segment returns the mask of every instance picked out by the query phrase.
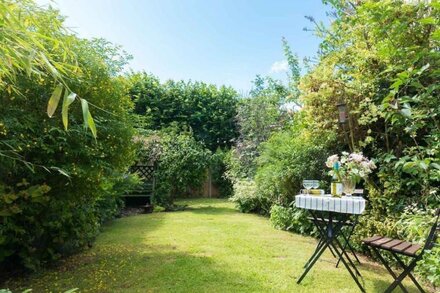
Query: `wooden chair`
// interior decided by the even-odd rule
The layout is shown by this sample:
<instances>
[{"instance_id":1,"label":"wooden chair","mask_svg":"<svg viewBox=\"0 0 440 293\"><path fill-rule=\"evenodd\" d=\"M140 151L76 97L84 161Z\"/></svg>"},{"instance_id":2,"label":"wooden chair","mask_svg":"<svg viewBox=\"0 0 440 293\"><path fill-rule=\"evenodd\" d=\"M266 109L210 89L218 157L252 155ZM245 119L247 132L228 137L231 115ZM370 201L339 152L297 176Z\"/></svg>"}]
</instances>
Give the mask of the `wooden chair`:
<instances>
[{"instance_id":1,"label":"wooden chair","mask_svg":"<svg viewBox=\"0 0 440 293\"><path fill-rule=\"evenodd\" d=\"M402 283L403 279L408 275L420 292L425 292L423 289L411 273L416 266L418 261L422 258L425 251L433 248L436 242L440 228L439 222L440 208L436 212L436 218L423 246L398 239L393 239L381 236L375 236L362 240L363 243L372 249L382 263L395 280L386 290L386 293L392 292L399 285L403 292L408 292ZM379 252L381 250L389 251L397 261L398 264L403 268L403 272L398 276L392 271L388 263ZM404 256L410 258L410 260L407 265L399 256Z\"/></svg>"}]
</instances>

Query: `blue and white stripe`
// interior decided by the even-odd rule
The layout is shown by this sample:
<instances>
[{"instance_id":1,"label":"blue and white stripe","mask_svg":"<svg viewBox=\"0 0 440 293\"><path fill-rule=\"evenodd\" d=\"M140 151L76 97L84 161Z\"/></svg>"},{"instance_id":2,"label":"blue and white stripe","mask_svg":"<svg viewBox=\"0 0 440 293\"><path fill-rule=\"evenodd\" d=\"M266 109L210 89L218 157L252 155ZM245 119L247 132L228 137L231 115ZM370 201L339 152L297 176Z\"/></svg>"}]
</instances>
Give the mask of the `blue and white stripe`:
<instances>
[{"instance_id":1,"label":"blue and white stripe","mask_svg":"<svg viewBox=\"0 0 440 293\"><path fill-rule=\"evenodd\" d=\"M333 197L330 195L308 195L300 194L295 197L295 203L296 207L306 209L335 212L349 214L361 214L365 211L366 201L363 197L358 196L346 197Z\"/></svg>"}]
</instances>

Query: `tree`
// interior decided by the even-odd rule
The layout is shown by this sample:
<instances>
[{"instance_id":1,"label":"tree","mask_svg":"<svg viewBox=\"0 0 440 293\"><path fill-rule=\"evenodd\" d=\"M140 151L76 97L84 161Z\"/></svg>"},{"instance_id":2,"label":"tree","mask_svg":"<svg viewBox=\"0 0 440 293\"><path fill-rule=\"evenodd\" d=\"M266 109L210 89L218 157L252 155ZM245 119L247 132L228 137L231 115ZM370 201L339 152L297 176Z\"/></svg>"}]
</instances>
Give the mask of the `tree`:
<instances>
[{"instance_id":1,"label":"tree","mask_svg":"<svg viewBox=\"0 0 440 293\"><path fill-rule=\"evenodd\" d=\"M181 127L190 127L196 139L206 145L211 151L215 151L219 147L223 148L231 146L237 135L234 119L236 114L237 96L237 92L229 87L218 87L200 82L168 81L163 83L155 76L143 73L131 75L132 85L130 93L135 104L135 113L145 116L147 127L156 130L168 127L172 124L176 123Z\"/></svg>"}]
</instances>

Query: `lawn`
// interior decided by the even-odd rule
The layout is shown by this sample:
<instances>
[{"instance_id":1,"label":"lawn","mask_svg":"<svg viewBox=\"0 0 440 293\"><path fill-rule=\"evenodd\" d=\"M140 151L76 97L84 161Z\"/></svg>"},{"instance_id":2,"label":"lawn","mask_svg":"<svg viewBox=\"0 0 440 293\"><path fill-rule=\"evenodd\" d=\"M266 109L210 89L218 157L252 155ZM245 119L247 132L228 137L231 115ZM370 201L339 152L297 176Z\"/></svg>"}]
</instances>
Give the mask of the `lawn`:
<instances>
[{"instance_id":1,"label":"lawn","mask_svg":"<svg viewBox=\"0 0 440 293\"><path fill-rule=\"evenodd\" d=\"M297 277L301 274L303 265L312 253L316 244L315 239L273 229L267 218L250 214L243 214L236 211L231 203L225 200L211 199L185 201L189 206L187 210L180 212L147 214L118 219L106 227L91 249L63 260L56 267L34 275L26 279L10 280L4 285L15 290L32 287L33 292L59 292L72 288L79 288L81 292L259 292L360 292L344 267L335 268L335 259L327 252L300 285L295 284ZM364 277L367 292L382 292L392 280L384 269L363 259L364 263L359 268Z\"/></svg>"}]
</instances>

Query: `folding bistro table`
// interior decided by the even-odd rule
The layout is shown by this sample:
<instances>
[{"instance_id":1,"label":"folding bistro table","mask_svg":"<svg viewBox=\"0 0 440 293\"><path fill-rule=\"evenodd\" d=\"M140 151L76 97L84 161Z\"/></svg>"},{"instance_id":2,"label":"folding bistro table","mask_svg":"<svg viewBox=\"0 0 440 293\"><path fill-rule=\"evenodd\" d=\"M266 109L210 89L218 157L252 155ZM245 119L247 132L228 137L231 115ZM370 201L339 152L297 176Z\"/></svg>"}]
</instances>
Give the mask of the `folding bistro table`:
<instances>
[{"instance_id":1,"label":"folding bistro table","mask_svg":"<svg viewBox=\"0 0 440 293\"><path fill-rule=\"evenodd\" d=\"M305 270L297 282L299 284L304 278L320 257L327 248L342 262L361 291L365 293L365 290L360 282L361 275L353 262L345 250L346 246L342 245L338 238L341 233L343 227L349 221L351 216L361 215L365 211L366 199L357 196L345 197L333 197L330 195L310 195L300 194L295 197L295 205L299 208L307 209L313 219L313 222L317 228L320 235L320 240L313 254L305 265Z\"/></svg>"}]
</instances>

